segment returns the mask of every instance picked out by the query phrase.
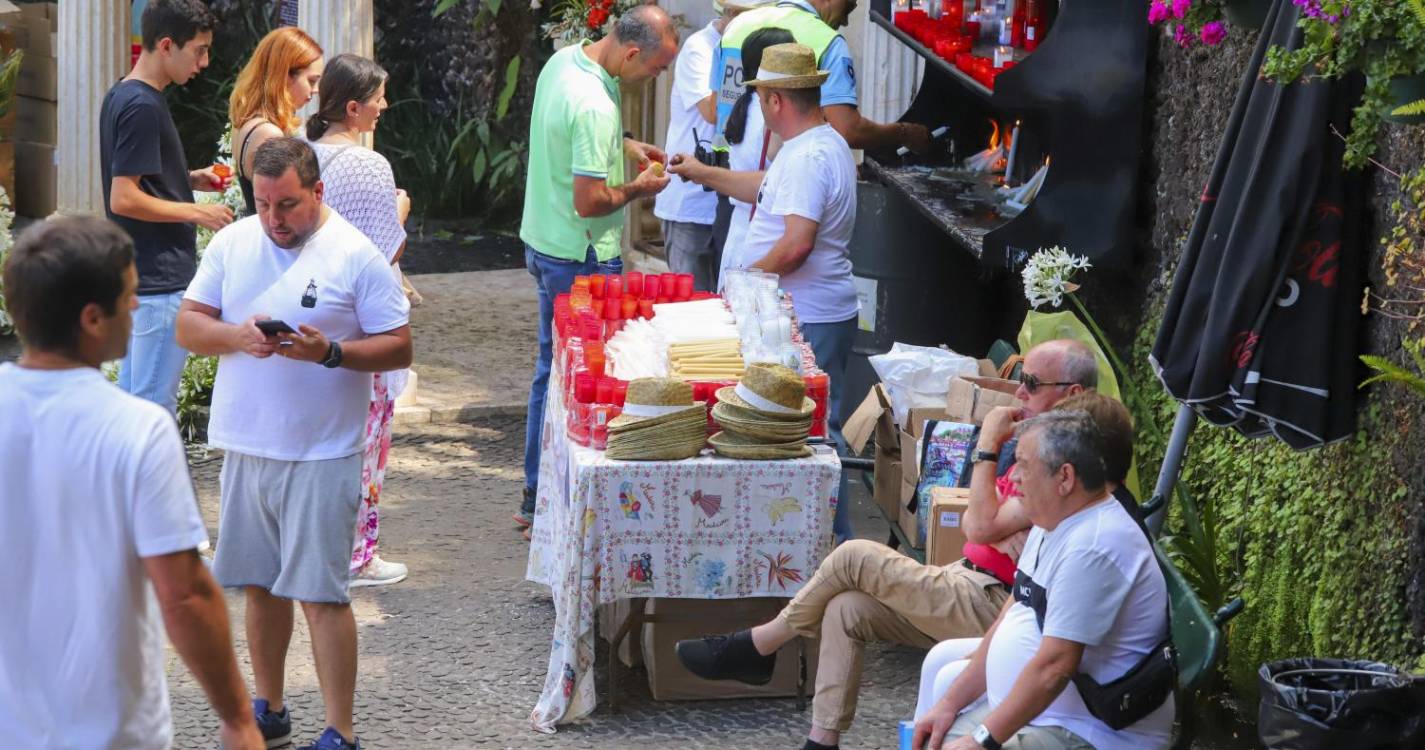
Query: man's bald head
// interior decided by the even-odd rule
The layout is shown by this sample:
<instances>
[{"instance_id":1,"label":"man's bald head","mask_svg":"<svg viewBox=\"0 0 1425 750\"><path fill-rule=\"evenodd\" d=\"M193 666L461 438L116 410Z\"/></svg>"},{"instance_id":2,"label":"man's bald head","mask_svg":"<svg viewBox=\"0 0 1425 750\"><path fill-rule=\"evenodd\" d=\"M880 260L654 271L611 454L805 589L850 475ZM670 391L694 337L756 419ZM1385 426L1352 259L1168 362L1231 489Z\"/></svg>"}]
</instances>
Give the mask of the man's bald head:
<instances>
[{"instance_id":1,"label":"man's bald head","mask_svg":"<svg viewBox=\"0 0 1425 750\"><path fill-rule=\"evenodd\" d=\"M1094 352L1082 342L1069 339L1055 339L1031 348L1025 358L1021 385L1016 394L1026 412L1035 415L1047 411L1064 398L1098 386L1098 364Z\"/></svg>"},{"instance_id":2,"label":"man's bald head","mask_svg":"<svg viewBox=\"0 0 1425 750\"><path fill-rule=\"evenodd\" d=\"M669 66L677 55L679 41L675 23L666 11L656 5L644 4L636 6L618 18L613 27L613 39L622 50L622 56L626 64L619 71L620 80L635 83L654 78Z\"/></svg>"},{"instance_id":3,"label":"man's bald head","mask_svg":"<svg viewBox=\"0 0 1425 750\"><path fill-rule=\"evenodd\" d=\"M1097 388L1099 374L1097 358L1093 351L1081 341L1070 339L1057 339L1041 344L1036 350L1041 349L1054 358L1058 365L1057 378L1062 381L1070 382L1081 386L1085 389Z\"/></svg>"}]
</instances>

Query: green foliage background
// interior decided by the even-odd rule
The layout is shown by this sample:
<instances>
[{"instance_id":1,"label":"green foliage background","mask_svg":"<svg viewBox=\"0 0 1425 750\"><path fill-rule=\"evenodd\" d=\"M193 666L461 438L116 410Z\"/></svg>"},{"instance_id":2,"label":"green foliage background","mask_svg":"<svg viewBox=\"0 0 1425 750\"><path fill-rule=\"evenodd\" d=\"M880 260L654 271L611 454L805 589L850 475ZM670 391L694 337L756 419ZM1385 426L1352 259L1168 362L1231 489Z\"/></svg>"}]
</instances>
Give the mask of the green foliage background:
<instances>
[{"instance_id":1,"label":"green foliage background","mask_svg":"<svg viewBox=\"0 0 1425 750\"><path fill-rule=\"evenodd\" d=\"M1425 643L1412 635L1406 595L1412 515L1406 483L1393 470L1389 455L1409 434L1392 421L1389 404L1403 393L1385 385L1369 391L1355 438L1309 452L1295 452L1277 440L1248 440L1232 430L1199 422L1190 443L1182 481L1200 506L1210 506L1216 518L1217 547L1207 554L1228 593L1244 596L1247 608L1229 625L1224 670L1234 693L1254 701L1257 671L1262 662L1309 655L1370 658L1406 667L1425 667ZM1160 299L1140 326L1129 358L1138 432L1137 459L1152 477L1160 465L1178 406L1161 387L1147 360L1162 313ZM1181 502L1174 502L1165 533L1182 534L1185 526Z\"/></svg>"}]
</instances>

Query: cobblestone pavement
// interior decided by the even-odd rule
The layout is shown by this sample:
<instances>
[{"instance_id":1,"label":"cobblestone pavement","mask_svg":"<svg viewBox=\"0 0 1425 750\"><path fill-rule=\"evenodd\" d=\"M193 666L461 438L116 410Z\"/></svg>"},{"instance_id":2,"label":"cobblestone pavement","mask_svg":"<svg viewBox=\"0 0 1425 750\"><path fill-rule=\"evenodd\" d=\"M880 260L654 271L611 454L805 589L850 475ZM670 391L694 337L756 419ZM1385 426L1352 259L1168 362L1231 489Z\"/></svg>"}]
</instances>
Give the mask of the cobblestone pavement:
<instances>
[{"instance_id":1,"label":"cobblestone pavement","mask_svg":"<svg viewBox=\"0 0 1425 750\"><path fill-rule=\"evenodd\" d=\"M355 719L365 747L374 749L571 747L586 748L799 748L811 715L797 711L794 699L670 702L652 702L642 669L623 673L626 697L615 715L602 703L591 718L548 737L531 731L526 720L543 683L554 611L546 589L523 581L526 549L508 519L521 485L522 418L493 417L468 424L405 425L393 446L383 510L383 557L410 565L411 578L395 586L357 589L353 597L359 630L360 670ZM843 743L847 748L895 748L897 721L913 709L921 651L871 645L857 723ZM288 697L299 742L310 741L321 729L320 701L307 631L299 616L288 665ZM178 748L210 748L216 723L197 686L174 655L169 670ZM220 460L195 461L194 477L209 530L217 541L217 477ZM250 677L239 596L228 596L243 672ZM859 492L858 522L864 522L869 504ZM867 537L882 533L867 524Z\"/></svg>"},{"instance_id":2,"label":"cobblestone pavement","mask_svg":"<svg viewBox=\"0 0 1425 750\"><path fill-rule=\"evenodd\" d=\"M536 286L532 277L523 269L493 271L418 275L409 277L426 301L411 311L415 343L415 367L419 377L416 406L440 415L473 412L484 416L493 411L524 408L535 358L538 327ZM439 417L433 421L468 421Z\"/></svg>"}]
</instances>

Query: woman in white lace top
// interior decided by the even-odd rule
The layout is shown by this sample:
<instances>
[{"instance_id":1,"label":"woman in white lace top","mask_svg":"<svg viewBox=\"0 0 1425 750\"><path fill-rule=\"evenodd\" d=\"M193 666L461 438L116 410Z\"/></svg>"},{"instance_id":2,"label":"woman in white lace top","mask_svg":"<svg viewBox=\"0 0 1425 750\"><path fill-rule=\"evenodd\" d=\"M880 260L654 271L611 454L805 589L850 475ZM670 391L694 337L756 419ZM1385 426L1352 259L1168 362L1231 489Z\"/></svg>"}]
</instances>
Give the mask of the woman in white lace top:
<instances>
[{"instance_id":1,"label":"woman in white lace top","mask_svg":"<svg viewBox=\"0 0 1425 750\"><path fill-rule=\"evenodd\" d=\"M318 156L324 189L323 202L364 233L392 264L392 272L399 277L398 261L408 238L404 226L411 206L408 196L395 185L392 169L384 156L359 144L361 135L372 132L386 106L385 93L386 71L369 59L344 53L329 61L319 87L320 110L306 122L307 137ZM357 522L351 565L353 587L395 583L407 577L407 566L383 560L378 553L379 503L390 444L394 401L405 387L406 371L374 374L373 395L367 421L363 465L363 500Z\"/></svg>"}]
</instances>

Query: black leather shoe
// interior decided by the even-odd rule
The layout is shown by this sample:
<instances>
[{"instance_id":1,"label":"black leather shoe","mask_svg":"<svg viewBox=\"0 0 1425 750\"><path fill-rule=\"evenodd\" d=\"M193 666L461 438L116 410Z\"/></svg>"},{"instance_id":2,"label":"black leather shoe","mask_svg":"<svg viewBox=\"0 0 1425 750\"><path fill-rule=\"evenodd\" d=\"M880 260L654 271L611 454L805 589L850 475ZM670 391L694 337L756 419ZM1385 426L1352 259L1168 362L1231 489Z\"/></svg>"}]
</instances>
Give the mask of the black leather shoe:
<instances>
[{"instance_id":1,"label":"black leather shoe","mask_svg":"<svg viewBox=\"0 0 1425 750\"><path fill-rule=\"evenodd\" d=\"M708 680L735 680L751 685L764 685L771 681L776 661L776 653L766 657L758 653L752 642L749 629L729 635L718 635L681 641L676 644L675 651L681 663L693 674Z\"/></svg>"}]
</instances>

